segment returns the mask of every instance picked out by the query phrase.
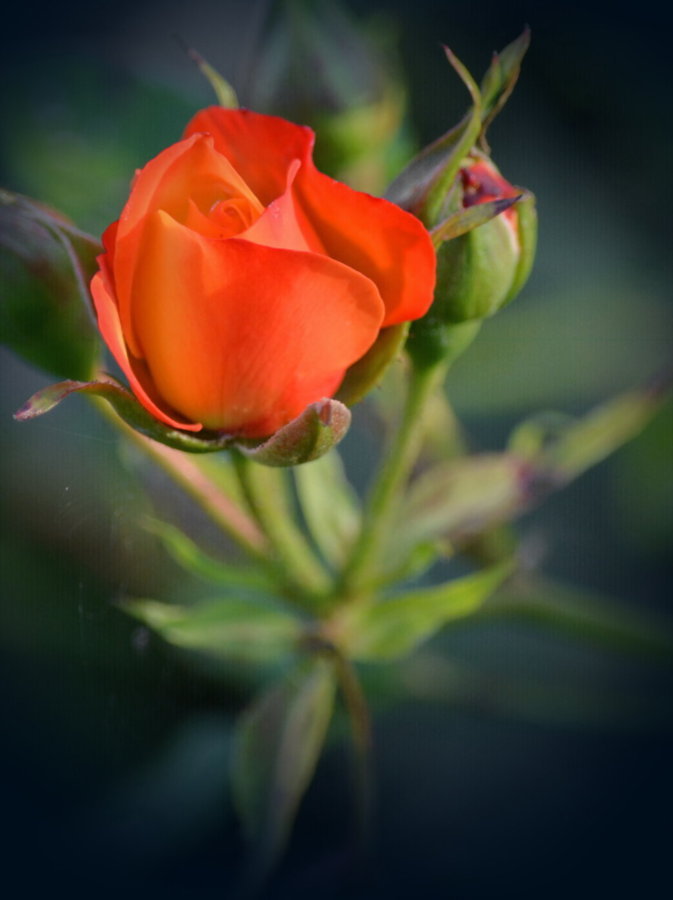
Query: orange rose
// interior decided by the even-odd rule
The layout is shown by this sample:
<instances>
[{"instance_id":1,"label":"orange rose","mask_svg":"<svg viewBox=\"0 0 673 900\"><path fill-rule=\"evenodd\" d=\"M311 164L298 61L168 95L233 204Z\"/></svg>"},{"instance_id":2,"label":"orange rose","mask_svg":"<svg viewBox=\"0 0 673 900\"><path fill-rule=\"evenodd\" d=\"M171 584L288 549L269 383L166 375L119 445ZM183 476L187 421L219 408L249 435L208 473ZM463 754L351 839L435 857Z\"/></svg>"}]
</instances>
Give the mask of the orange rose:
<instances>
[{"instance_id":1,"label":"orange rose","mask_svg":"<svg viewBox=\"0 0 673 900\"><path fill-rule=\"evenodd\" d=\"M123 214L103 235L104 251L91 286L100 330L140 402L159 420L178 429L197 431L204 428L250 437L268 435L300 414L311 403L336 393L347 369L369 350L382 328L421 317L432 303L436 260L429 235L416 218L388 201L357 192L317 171L312 161L313 131L281 119L239 110L212 107L197 114L188 126L183 140L166 149L137 173Z\"/></svg>"}]
</instances>

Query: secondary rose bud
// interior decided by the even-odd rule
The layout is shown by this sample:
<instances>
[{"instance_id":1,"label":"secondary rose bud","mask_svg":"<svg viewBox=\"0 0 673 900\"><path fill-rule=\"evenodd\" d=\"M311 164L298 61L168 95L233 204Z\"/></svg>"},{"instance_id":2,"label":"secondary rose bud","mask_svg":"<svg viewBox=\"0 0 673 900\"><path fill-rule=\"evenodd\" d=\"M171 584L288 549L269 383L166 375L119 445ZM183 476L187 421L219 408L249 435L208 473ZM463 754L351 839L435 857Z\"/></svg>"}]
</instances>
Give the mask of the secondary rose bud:
<instances>
[{"instance_id":1,"label":"secondary rose bud","mask_svg":"<svg viewBox=\"0 0 673 900\"><path fill-rule=\"evenodd\" d=\"M100 330L141 404L157 419L173 428L193 431L204 429L252 438L272 434L321 398L334 396L348 369L371 349L383 329L421 317L432 303L436 259L429 235L418 219L391 203L351 189L317 171L312 160L314 132L281 119L240 110L213 107L198 113L188 126L183 140L169 147L138 172L122 216L103 235L105 251L91 286Z\"/></svg>"},{"instance_id":2,"label":"secondary rose bud","mask_svg":"<svg viewBox=\"0 0 673 900\"><path fill-rule=\"evenodd\" d=\"M453 186L458 195L458 206L463 209L508 198L521 197L516 203L490 220L455 238L445 241L438 250L438 271L436 297L433 307L433 318L450 324L482 319L492 315L513 299L523 286L531 270L536 244L536 220L533 196L523 189L513 186L503 177L490 159L475 152L462 163Z\"/></svg>"}]
</instances>

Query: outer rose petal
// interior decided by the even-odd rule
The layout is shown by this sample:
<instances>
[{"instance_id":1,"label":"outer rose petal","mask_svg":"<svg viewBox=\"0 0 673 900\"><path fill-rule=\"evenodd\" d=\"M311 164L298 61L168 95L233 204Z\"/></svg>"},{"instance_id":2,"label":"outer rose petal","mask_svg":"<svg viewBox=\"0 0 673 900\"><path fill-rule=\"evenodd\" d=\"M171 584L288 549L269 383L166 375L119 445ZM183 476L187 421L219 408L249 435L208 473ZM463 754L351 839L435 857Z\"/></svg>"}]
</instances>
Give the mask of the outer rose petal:
<instances>
[{"instance_id":1,"label":"outer rose petal","mask_svg":"<svg viewBox=\"0 0 673 900\"><path fill-rule=\"evenodd\" d=\"M418 219L390 202L355 190L320 173L311 162L298 175L296 188L308 217L330 256L365 274L377 284L386 308L383 327L417 319L424 315L432 304L436 273L436 256L429 234Z\"/></svg>"},{"instance_id":2,"label":"outer rose petal","mask_svg":"<svg viewBox=\"0 0 673 900\"><path fill-rule=\"evenodd\" d=\"M286 190L287 173L293 161L299 159L303 164L310 159L314 142L314 133L310 128L294 124L280 118L255 113L245 109L229 110L215 106L198 112L186 127L184 135L188 137L200 133L213 135L216 149L226 157L266 207Z\"/></svg>"},{"instance_id":3,"label":"outer rose petal","mask_svg":"<svg viewBox=\"0 0 673 900\"><path fill-rule=\"evenodd\" d=\"M130 385L137 398L148 411L158 419L166 424L183 430L198 431L202 429L202 424L188 423L161 408L161 401L156 402L150 395L152 388L142 363L135 361L135 366L128 352L124 339L116 303L111 292L106 270L105 256L100 256L99 263L101 270L92 278L91 291L97 316L99 328L103 337L122 370L129 380Z\"/></svg>"},{"instance_id":4,"label":"outer rose petal","mask_svg":"<svg viewBox=\"0 0 673 900\"><path fill-rule=\"evenodd\" d=\"M190 420L204 423L206 427L254 436L268 435L303 411L308 404L335 392L347 367L363 355L377 337L385 310L376 287L369 279L322 255L267 247L237 238L216 242L188 230L161 211L147 221L148 234L133 307L134 324L155 389L164 400Z\"/></svg>"},{"instance_id":5,"label":"outer rose petal","mask_svg":"<svg viewBox=\"0 0 673 900\"><path fill-rule=\"evenodd\" d=\"M431 305L435 281L436 257L429 234L417 218L389 202L352 189L319 172L312 162L313 133L310 129L291 124L284 120L243 110L227 110L220 107L211 107L197 114L187 127L185 135L206 132L213 135L217 150L228 157L234 166L265 204L284 191L284 174L294 158L302 161L293 189L327 254L371 278L377 286L387 308L383 327L422 317Z\"/></svg>"}]
</instances>

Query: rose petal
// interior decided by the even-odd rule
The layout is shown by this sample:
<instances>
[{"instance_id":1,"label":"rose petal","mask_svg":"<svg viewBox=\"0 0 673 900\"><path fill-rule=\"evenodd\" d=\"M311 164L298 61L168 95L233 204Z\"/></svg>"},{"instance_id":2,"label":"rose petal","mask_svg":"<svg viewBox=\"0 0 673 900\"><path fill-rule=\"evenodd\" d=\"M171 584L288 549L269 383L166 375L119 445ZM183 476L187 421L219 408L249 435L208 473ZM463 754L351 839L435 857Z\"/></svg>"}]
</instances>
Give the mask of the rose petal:
<instances>
[{"instance_id":1,"label":"rose petal","mask_svg":"<svg viewBox=\"0 0 673 900\"><path fill-rule=\"evenodd\" d=\"M369 279L326 257L315 254L266 247L237 238L222 242L209 240L185 228L160 211L148 219L148 233L134 301L134 325L143 346L148 369L160 395L189 420L201 422L207 427L256 436L270 433L300 413L310 403L335 391L347 367L365 353L377 336L385 310L376 286Z\"/></svg>"},{"instance_id":2,"label":"rose petal","mask_svg":"<svg viewBox=\"0 0 673 900\"><path fill-rule=\"evenodd\" d=\"M213 203L227 195L242 197L248 202L256 218L264 211L262 205L228 160L215 150L212 137L196 135L166 149L137 173L131 194L119 220L115 244L114 267L114 281L122 327L128 346L136 356L141 357L143 352L132 325L131 305L135 290L134 279L136 271L142 268L140 261L144 253L145 226L149 215L157 209L165 210L177 221L186 221L190 215L190 202L209 208Z\"/></svg>"},{"instance_id":3,"label":"rose petal","mask_svg":"<svg viewBox=\"0 0 673 900\"><path fill-rule=\"evenodd\" d=\"M217 150L227 156L258 197L267 205L285 191L286 175L294 159L302 161L293 190L328 255L365 274L376 283L386 306L384 327L417 318L425 314L432 302L435 279L436 259L430 236L418 219L390 202L356 191L320 173L312 162L314 135L310 129L292 124L284 120L243 110L228 110L218 107L211 107L197 114L187 127L186 136L202 131L213 135Z\"/></svg>"},{"instance_id":4,"label":"rose petal","mask_svg":"<svg viewBox=\"0 0 673 900\"><path fill-rule=\"evenodd\" d=\"M310 163L299 172L295 186L308 217L330 256L363 273L376 283L386 308L384 327L419 318L426 313L432 303L435 281L436 257L430 236L418 219L390 202L352 189L321 173Z\"/></svg>"},{"instance_id":5,"label":"rose petal","mask_svg":"<svg viewBox=\"0 0 673 900\"><path fill-rule=\"evenodd\" d=\"M301 206L297 203L293 193L293 185L301 164L298 160L293 160L288 174L286 190L280 197L273 201L258 220L240 236L249 241L271 247L299 250L305 250L325 254L324 247L307 218Z\"/></svg>"},{"instance_id":6,"label":"rose petal","mask_svg":"<svg viewBox=\"0 0 673 900\"><path fill-rule=\"evenodd\" d=\"M106 276L106 267L105 256L99 258L101 269L91 281L91 291L101 333L105 341L127 378L136 397L149 412L162 422L173 427L190 431L198 431L202 429L202 424L188 423L179 418L175 418L169 411L162 408L161 401L156 402L150 395L153 391L150 380L147 376L142 363L135 361L135 367L129 355L123 335L117 306L110 289L109 280Z\"/></svg>"},{"instance_id":7,"label":"rose petal","mask_svg":"<svg viewBox=\"0 0 673 900\"><path fill-rule=\"evenodd\" d=\"M216 149L227 158L266 207L286 190L288 173L293 161L298 159L303 164L310 159L315 137L311 128L296 125L280 118L256 113L243 109L231 110L215 106L201 111L192 119L185 130L185 138L202 132L213 136Z\"/></svg>"}]
</instances>

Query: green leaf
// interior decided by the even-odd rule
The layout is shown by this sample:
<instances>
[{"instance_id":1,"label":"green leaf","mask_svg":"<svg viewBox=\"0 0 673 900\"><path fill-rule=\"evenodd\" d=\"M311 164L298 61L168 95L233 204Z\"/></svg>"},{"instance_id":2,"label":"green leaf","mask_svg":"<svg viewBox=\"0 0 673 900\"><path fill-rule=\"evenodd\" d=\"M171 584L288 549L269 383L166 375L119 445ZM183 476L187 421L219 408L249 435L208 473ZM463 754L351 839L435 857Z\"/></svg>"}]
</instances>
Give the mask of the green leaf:
<instances>
[{"instance_id":1,"label":"green leaf","mask_svg":"<svg viewBox=\"0 0 673 900\"><path fill-rule=\"evenodd\" d=\"M405 168L391 184L386 192L386 197L401 207L417 214L427 226L435 226L447 194L464 158L474 146L481 129L481 103L479 89L470 74L449 49L444 47L447 58L469 92L473 102L472 107L458 125L422 150Z\"/></svg>"},{"instance_id":2,"label":"green leaf","mask_svg":"<svg viewBox=\"0 0 673 900\"><path fill-rule=\"evenodd\" d=\"M341 458L336 450L320 459L295 469L294 474L299 500L309 530L326 561L336 566L342 563L359 529L360 513L357 496L347 479Z\"/></svg>"},{"instance_id":3,"label":"green leaf","mask_svg":"<svg viewBox=\"0 0 673 900\"><path fill-rule=\"evenodd\" d=\"M303 634L302 622L290 613L280 608L251 599L232 599L203 601L192 607L179 606L148 599L131 600L122 604L123 609L155 630L168 642L177 646L206 652L237 661L261 663L270 663L284 658L295 650Z\"/></svg>"},{"instance_id":4,"label":"green leaf","mask_svg":"<svg viewBox=\"0 0 673 900\"><path fill-rule=\"evenodd\" d=\"M420 545L440 539L454 541L479 533L496 524L510 519L521 511L528 499L529 465L513 454L483 454L440 463L428 469L413 482L398 514L397 526L393 528L386 555L397 564Z\"/></svg>"},{"instance_id":5,"label":"green leaf","mask_svg":"<svg viewBox=\"0 0 673 900\"><path fill-rule=\"evenodd\" d=\"M501 53L495 53L490 66L481 82L482 114L482 133L481 138L483 149L488 150L485 140L485 134L490 124L506 103L513 90L519 75L522 60L530 44L530 30L526 27L521 35L507 46Z\"/></svg>"},{"instance_id":6,"label":"green leaf","mask_svg":"<svg viewBox=\"0 0 673 900\"><path fill-rule=\"evenodd\" d=\"M670 662L673 657L673 622L671 618L627 607L622 603L590 592L537 577L514 581L482 608L479 614L481 620L508 620L525 621L557 633L564 633L576 638L604 645L617 650L656 658Z\"/></svg>"},{"instance_id":7,"label":"green leaf","mask_svg":"<svg viewBox=\"0 0 673 900\"><path fill-rule=\"evenodd\" d=\"M284 848L300 801L312 778L324 743L333 708L336 682L333 666L327 659L317 657L299 664L285 679L256 700L240 719L237 731L232 775L234 800L247 832L256 846L255 868L258 879L270 868Z\"/></svg>"},{"instance_id":8,"label":"green leaf","mask_svg":"<svg viewBox=\"0 0 673 900\"><path fill-rule=\"evenodd\" d=\"M162 520L148 518L143 522L146 529L156 535L172 558L187 571L206 580L231 587L247 588L261 591L273 589L273 582L262 570L226 563L212 557L203 551L180 529Z\"/></svg>"},{"instance_id":9,"label":"green leaf","mask_svg":"<svg viewBox=\"0 0 673 900\"><path fill-rule=\"evenodd\" d=\"M420 589L388 599L381 600L369 606L354 610L342 622L345 653L355 660L387 660L406 655L448 623L475 614L486 600L502 583L512 570L512 564L508 562L434 587Z\"/></svg>"},{"instance_id":10,"label":"green leaf","mask_svg":"<svg viewBox=\"0 0 673 900\"><path fill-rule=\"evenodd\" d=\"M92 372L101 344L90 309L89 282L97 268L96 257L102 250L98 241L75 228L57 213L26 198L0 190L0 341L31 363L57 376L88 377Z\"/></svg>"},{"instance_id":11,"label":"green leaf","mask_svg":"<svg viewBox=\"0 0 673 900\"><path fill-rule=\"evenodd\" d=\"M254 446L247 442L239 441L236 446L246 456L263 465L274 467L289 467L317 459L342 440L350 425L351 415L346 406L334 399L323 399L308 406L302 414L281 428L265 441Z\"/></svg>"},{"instance_id":12,"label":"green leaf","mask_svg":"<svg viewBox=\"0 0 673 900\"><path fill-rule=\"evenodd\" d=\"M536 470L540 486L544 489L561 487L601 461L638 434L669 397L670 387L667 381L642 389L629 392L600 405L580 419L549 429L549 414L526 421L516 429L510 440L510 448L530 460Z\"/></svg>"}]
</instances>

